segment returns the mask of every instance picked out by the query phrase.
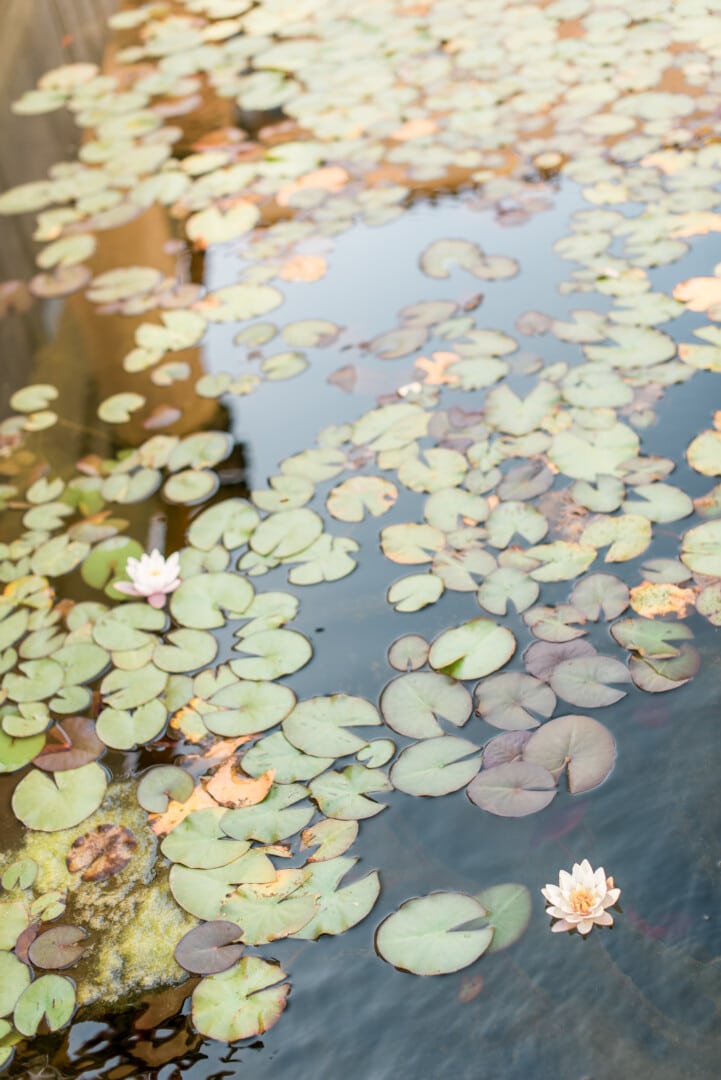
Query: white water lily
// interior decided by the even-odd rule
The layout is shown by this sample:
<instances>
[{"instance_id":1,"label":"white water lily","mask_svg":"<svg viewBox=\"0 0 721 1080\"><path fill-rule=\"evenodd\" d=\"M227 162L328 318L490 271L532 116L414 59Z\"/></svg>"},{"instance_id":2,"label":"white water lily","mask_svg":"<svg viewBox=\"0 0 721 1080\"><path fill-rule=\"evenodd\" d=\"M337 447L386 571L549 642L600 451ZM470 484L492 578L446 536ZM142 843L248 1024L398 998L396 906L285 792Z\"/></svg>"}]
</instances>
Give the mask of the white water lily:
<instances>
[{"instance_id":1,"label":"white water lily","mask_svg":"<svg viewBox=\"0 0 721 1080\"><path fill-rule=\"evenodd\" d=\"M617 903L621 890L615 887L613 877L606 877L603 867L594 871L586 858L582 863L574 864L572 872L559 871L559 885L548 884L541 891L548 904L547 913L557 920L552 926L553 932L577 930L584 935L589 933L594 925L613 926L613 918L607 909Z\"/></svg>"},{"instance_id":2,"label":"white water lily","mask_svg":"<svg viewBox=\"0 0 721 1080\"><path fill-rule=\"evenodd\" d=\"M172 592L180 585L179 568L179 556L177 552L166 558L156 549L149 555L144 553L138 560L132 557L128 558L125 569L131 581L122 581L114 583L114 588L127 595L146 598L151 606L158 608L164 607L167 594Z\"/></svg>"}]
</instances>

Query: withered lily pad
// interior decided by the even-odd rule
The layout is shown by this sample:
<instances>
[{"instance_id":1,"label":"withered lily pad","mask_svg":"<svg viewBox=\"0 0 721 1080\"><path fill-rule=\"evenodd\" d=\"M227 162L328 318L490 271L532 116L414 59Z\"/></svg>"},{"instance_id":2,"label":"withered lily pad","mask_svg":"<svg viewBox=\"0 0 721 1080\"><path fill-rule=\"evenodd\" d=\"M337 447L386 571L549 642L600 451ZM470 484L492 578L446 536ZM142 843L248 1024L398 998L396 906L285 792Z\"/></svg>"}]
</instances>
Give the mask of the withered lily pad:
<instances>
[{"instance_id":1,"label":"withered lily pad","mask_svg":"<svg viewBox=\"0 0 721 1080\"><path fill-rule=\"evenodd\" d=\"M64 719L61 724L56 725L57 731L57 741L53 736L54 728L50 732L44 750L34 759L33 764L46 772L58 772L77 768L96 760L105 752L105 746L96 735L94 722L88 717L77 716Z\"/></svg>"},{"instance_id":2,"label":"withered lily pad","mask_svg":"<svg viewBox=\"0 0 721 1080\"><path fill-rule=\"evenodd\" d=\"M132 832L126 827L107 823L75 840L66 858L66 865L71 873L81 872L81 880L86 881L103 881L125 868L136 850L137 842Z\"/></svg>"}]
</instances>

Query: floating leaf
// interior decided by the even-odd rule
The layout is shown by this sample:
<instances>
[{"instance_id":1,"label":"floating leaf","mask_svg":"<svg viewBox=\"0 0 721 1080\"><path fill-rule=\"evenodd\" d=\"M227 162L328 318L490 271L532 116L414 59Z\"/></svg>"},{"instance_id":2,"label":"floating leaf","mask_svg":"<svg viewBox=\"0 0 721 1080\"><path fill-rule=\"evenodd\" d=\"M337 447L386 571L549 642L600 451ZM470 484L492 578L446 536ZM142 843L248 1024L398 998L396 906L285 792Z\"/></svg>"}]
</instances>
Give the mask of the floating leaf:
<instances>
[{"instance_id":1,"label":"floating leaf","mask_svg":"<svg viewBox=\"0 0 721 1080\"><path fill-rule=\"evenodd\" d=\"M289 714L295 704L295 694L287 687L271 683L253 681L245 679L215 693L210 700L213 706L219 707L217 712L206 712L203 717L206 727L215 734L226 736L250 735L267 730L279 723Z\"/></svg>"},{"instance_id":2,"label":"floating leaf","mask_svg":"<svg viewBox=\"0 0 721 1080\"><path fill-rule=\"evenodd\" d=\"M205 809L196 810L189 814L172 829L162 842L161 850L168 859L194 869L214 869L227 865L246 853L250 846L248 842L231 840L221 829L220 820L225 812L223 807L212 806Z\"/></svg>"},{"instance_id":3,"label":"floating leaf","mask_svg":"<svg viewBox=\"0 0 721 1080\"><path fill-rule=\"evenodd\" d=\"M531 575L535 580L543 582L552 582L570 580L585 572L596 557L596 548L587 543L560 541L529 548L525 554L542 564L538 569L531 570Z\"/></svg>"},{"instance_id":4,"label":"floating leaf","mask_svg":"<svg viewBox=\"0 0 721 1080\"><path fill-rule=\"evenodd\" d=\"M3 888L9 891L17 888L22 889L30 888L36 879L38 871L38 865L32 858L24 857L10 864L4 871L0 880Z\"/></svg>"},{"instance_id":5,"label":"floating leaf","mask_svg":"<svg viewBox=\"0 0 721 1080\"><path fill-rule=\"evenodd\" d=\"M573 705L589 708L603 707L614 703L625 696L626 691L614 688L611 684L630 681L628 670L622 663L610 657L597 655L585 657L579 657L562 661L554 668L550 678L550 684L555 693L563 700Z\"/></svg>"},{"instance_id":6,"label":"floating leaf","mask_svg":"<svg viewBox=\"0 0 721 1080\"><path fill-rule=\"evenodd\" d=\"M531 629L535 637L547 642L567 642L582 636L587 632L582 625L585 621L585 617L580 610L569 604L561 604L555 607L540 606L528 610L524 615L524 621Z\"/></svg>"},{"instance_id":7,"label":"floating leaf","mask_svg":"<svg viewBox=\"0 0 721 1080\"><path fill-rule=\"evenodd\" d=\"M430 647L426 639L418 635L409 634L397 639L390 647L388 651L388 662L395 669L401 671L414 671L423 666L427 660Z\"/></svg>"},{"instance_id":8,"label":"floating leaf","mask_svg":"<svg viewBox=\"0 0 721 1080\"><path fill-rule=\"evenodd\" d=\"M281 629L274 629L253 634L243 638L234 648L239 651L251 654L249 658L230 661L230 666L233 672L241 678L251 680L272 680L300 670L312 657L312 646L305 636L296 631Z\"/></svg>"},{"instance_id":9,"label":"floating leaf","mask_svg":"<svg viewBox=\"0 0 721 1080\"><path fill-rule=\"evenodd\" d=\"M255 957L244 957L230 969L203 979L193 992L192 1003L193 1023L200 1034L208 1038L231 1042L263 1034L275 1025L282 1014L290 988L289 984L276 985L286 976L281 967Z\"/></svg>"},{"instance_id":10,"label":"floating leaf","mask_svg":"<svg viewBox=\"0 0 721 1080\"><path fill-rule=\"evenodd\" d=\"M143 704L132 712L111 707L102 710L96 723L97 734L106 746L119 750L129 750L138 745L142 745L152 741L159 736L166 726L167 718L167 711L161 701L156 698ZM141 676L146 669L141 669Z\"/></svg>"},{"instance_id":11,"label":"floating leaf","mask_svg":"<svg viewBox=\"0 0 721 1080\"><path fill-rule=\"evenodd\" d=\"M13 953L2 951L0 955L0 1015L5 1016L13 1012L17 1001L30 983L31 976L28 967L17 958Z\"/></svg>"},{"instance_id":12,"label":"floating leaf","mask_svg":"<svg viewBox=\"0 0 721 1080\"><path fill-rule=\"evenodd\" d=\"M0 726L0 774L18 771L30 763L44 748L46 740L44 733L26 738L15 738L9 735Z\"/></svg>"},{"instance_id":13,"label":"floating leaf","mask_svg":"<svg viewBox=\"0 0 721 1080\"><path fill-rule=\"evenodd\" d=\"M363 521L366 511L373 517L377 517L388 511L395 503L397 498L397 489L391 482L380 477L358 476L349 479L332 489L325 504L330 514L339 520L350 522Z\"/></svg>"},{"instance_id":14,"label":"floating leaf","mask_svg":"<svg viewBox=\"0 0 721 1080\"><path fill-rule=\"evenodd\" d=\"M586 527L582 535L582 543L598 548L609 546L604 561L611 562L626 561L636 557L644 552L652 540L652 528L648 518L639 514L625 514L618 517L607 517L594 521Z\"/></svg>"},{"instance_id":15,"label":"floating leaf","mask_svg":"<svg viewBox=\"0 0 721 1080\"><path fill-rule=\"evenodd\" d=\"M191 974L211 975L226 971L234 965L241 957L245 946L237 942L242 932L236 924L225 920L216 920L194 928L186 933L175 947L174 956L177 963Z\"/></svg>"},{"instance_id":16,"label":"floating leaf","mask_svg":"<svg viewBox=\"0 0 721 1080\"><path fill-rule=\"evenodd\" d=\"M324 815L345 820L364 819L375 815L385 809L385 805L366 797L369 792L392 790L392 786L385 774L377 769L369 769L362 765L350 765L341 772L329 771L310 782L310 793Z\"/></svg>"},{"instance_id":17,"label":"floating leaf","mask_svg":"<svg viewBox=\"0 0 721 1080\"><path fill-rule=\"evenodd\" d=\"M269 516L256 528L250 540L250 547L261 555L271 555L280 560L292 557L308 548L323 533L323 521L315 512L302 508L280 511Z\"/></svg>"},{"instance_id":18,"label":"floating leaf","mask_svg":"<svg viewBox=\"0 0 721 1080\"><path fill-rule=\"evenodd\" d=\"M432 573L409 575L394 582L387 591L387 601L399 612L415 612L436 602L444 592L445 586L440 577Z\"/></svg>"},{"instance_id":19,"label":"floating leaf","mask_svg":"<svg viewBox=\"0 0 721 1080\"><path fill-rule=\"evenodd\" d=\"M16 1004L13 1016L14 1025L20 1033L28 1037L34 1036L43 1020L51 1032L61 1030L71 1018L75 1009L76 998L74 986L70 980L62 976L50 974L43 975L30 984L23 992Z\"/></svg>"},{"instance_id":20,"label":"floating leaf","mask_svg":"<svg viewBox=\"0 0 721 1080\"><path fill-rule=\"evenodd\" d=\"M55 774L51 777L37 770L33 770L22 779L14 791L12 801L13 811L18 819L30 829L51 832L69 828L80 823L100 806L107 786L106 772L95 762L78 768Z\"/></svg>"},{"instance_id":21,"label":"floating leaf","mask_svg":"<svg viewBox=\"0 0 721 1080\"><path fill-rule=\"evenodd\" d=\"M133 392L127 391L117 393L105 399L98 407L97 414L102 421L113 424L126 422L130 420L131 415L145 405L146 399L143 395Z\"/></svg>"},{"instance_id":22,"label":"floating leaf","mask_svg":"<svg viewBox=\"0 0 721 1080\"><path fill-rule=\"evenodd\" d=\"M338 757L357 752L368 741L347 729L355 727L376 726L381 723L377 709L364 699L343 694L312 698L297 705L283 723L283 731L287 739L303 753L320 757L327 756Z\"/></svg>"},{"instance_id":23,"label":"floating leaf","mask_svg":"<svg viewBox=\"0 0 721 1080\"><path fill-rule=\"evenodd\" d=\"M505 615L510 601L518 612L523 612L537 600L540 591L537 583L521 570L511 567L501 567L491 572L479 587L477 598L481 607L492 614Z\"/></svg>"},{"instance_id":24,"label":"floating leaf","mask_svg":"<svg viewBox=\"0 0 721 1080\"><path fill-rule=\"evenodd\" d=\"M637 652L640 656L655 659L679 657L682 646L676 646L673 642L684 642L693 638L693 632L684 624L628 618L617 622L611 627L611 632L616 641L624 648Z\"/></svg>"},{"instance_id":25,"label":"floating leaf","mask_svg":"<svg viewBox=\"0 0 721 1080\"><path fill-rule=\"evenodd\" d=\"M544 809L557 794L556 782L550 771L541 765L523 760L510 762L483 769L468 786L468 795L472 802L482 809L499 816L514 817L526 816Z\"/></svg>"},{"instance_id":26,"label":"floating leaf","mask_svg":"<svg viewBox=\"0 0 721 1080\"><path fill-rule=\"evenodd\" d=\"M316 847L316 851L308 858L307 863L333 860L351 847L357 837L359 829L357 820L342 820L331 818L326 818L303 831L301 835L301 848L306 849Z\"/></svg>"},{"instance_id":27,"label":"floating leaf","mask_svg":"<svg viewBox=\"0 0 721 1080\"><path fill-rule=\"evenodd\" d=\"M437 718L442 717L458 727L465 724L471 712L472 704L470 695L464 686L453 678L434 672L415 672L394 678L385 688L380 698L380 707L384 720L389 727L401 734L414 738L423 739L443 735L443 729Z\"/></svg>"},{"instance_id":28,"label":"floating leaf","mask_svg":"<svg viewBox=\"0 0 721 1080\"><path fill-rule=\"evenodd\" d=\"M107 823L102 825L91 832L77 838L71 846L66 859L66 865L71 873L81 872L82 881L103 881L125 868L130 861L137 847L137 842L133 833L126 827Z\"/></svg>"},{"instance_id":29,"label":"floating leaf","mask_svg":"<svg viewBox=\"0 0 721 1080\"><path fill-rule=\"evenodd\" d=\"M529 675L515 672L508 672L480 681L474 691L474 701L477 713L488 723L495 727L511 731L538 728L539 722L536 716L547 718L553 713L556 703L556 697L552 689L543 682Z\"/></svg>"},{"instance_id":30,"label":"floating leaf","mask_svg":"<svg viewBox=\"0 0 721 1080\"><path fill-rule=\"evenodd\" d=\"M31 963L36 967L53 970L61 970L74 964L85 952L87 945L82 944L89 935L83 928L67 925L53 927L36 937L29 947L28 954Z\"/></svg>"},{"instance_id":31,"label":"floating leaf","mask_svg":"<svg viewBox=\"0 0 721 1080\"><path fill-rule=\"evenodd\" d=\"M187 538L190 544L204 551L208 551L221 542L226 549L232 550L246 543L260 520L257 511L246 499L231 498L210 507L194 518L188 529Z\"/></svg>"},{"instance_id":32,"label":"floating leaf","mask_svg":"<svg viewBox=\"0 0 721 1080\"><path fill-rule=\"evenodd\" d=\"M649 659L638 657L631 657L629 663L630 674L635 685L646 692L657 693L675 689L683 685L698 672L700 665L700 655L692 645L682 644L676 657L665 659Z\"/></svg>"},{"instance_id":33,"label":"floating leaf","mask_svg":"<svg viewBox=\"0 0 721 1080\"><path fill-rule=\"evenodd\" d=\"M263 843L272 844L291 836L305 828L313 815L313 809L308 806L295 807L296 803L305 798L308 793L306 788L298 784L274 785L264 801L255 806L227 811L221 820L221 826L226 835L239 840L255 839Z\"/></svg>"},{"instance_id":34,"label":"floating leaf","mask_svg":"<svg viewBox=\"0 0 721 1080\"><path fill-rule=\"evenodd\" d=\"M183 769L173 765L164 765L151 768L139 779L137 790L137 798L140 805L149 812L156 813L164 813L167 809L171 798L175 801L184 802L188 799L194 788L194 781L192 775Z\"/></svg>"},{"instance_id":35,"label":"floating leaf","mask_svg":"<svg viewBox=\"0 0 721 1080\"><path fill-rule=\"evenodd\" d=\"M629 591L625 583L613 575L600 573L590 575L582 579L574 588L570 597L571 604L582 612L586 618L596 622L602 613L606 620L613 620L629 606Z\"/></svg>"},{"instance_id":36,"label":"floating leaf","mask_svg":"<svg viewBox=\"0 0 721 1080\"><path fill-rule=\"evenodd\" d=\"M316 862L310 869L310 876L300 890L314 898L318 906L318 910L311 920L295 933L295 937L305 940L317 940L322 934L335 935L343 933L366 918L374 906L380 892L380 881L377 871L373 871L365 877L342 888L338 888L339 883L356 863L358 859L336 857Z\"/></svg>"},{"instance_id":37,"label":"floating leaf","mask_svg":"<svg viewBox=\"0 0 721 1080\"><path fill-rule=\"evenodd\" d=\"M480 756L469 759L469 755L477 753L479 748L470 741L452 736L442 735L438 737L426 739L405 749L391 769L391 780L394 787L408 794L419 796L441 796L465 786L472 780L480 767Z\"/></svg>"},{"instance_id":38,"label":"floating leaf","mask_svg":"<svg viewBox=\"0 0 721 1080\"><path fill-rule=\"evenodd\" d=\"M515 637L509 630L486 619L478 618L444 632L432 643L428 662L435 669L459 679L471 679L484 677L503 666L515 652L516 644Z\"/></svg>"},{"instance_id":39,"label":"floating leaf","mask_svg":"<svg viewBox=\"0 0 721 1080\"><path fill-rule=\"evenodd\" d=\"M491 945L493 929L469 930L461 929L465 924L486 915L486 910L477 900L464 894L439 892L407 901L379 925L375 937L375 947L381 957L396 968L418 975L440 975L457 971L475 962Z\"/></svg>"},{"instance_id":40,"label":"floating leaf","mask_svg":"<svg viewBox=\"0 0 721 1080\"><path fill-rule=\"evenodd\" d=\"M616 746L613 736L605 726L591 717L576 715L569 715L549 721L532 734L523 751L524 762L533 763L548 769L557 779L567 765L569 791L573 794L578 794L595 788L607 778L613 767L616 756Z\"/></svg>"},{"instance_id":41,"label":"floating leaf","mask_svg":"<svg viewBox=\"0 0 721 1080\"><path fill-rule=\"evenodd\" d=\"M254 593L251 585L240 575L227 572L218 572L198 575L182 582L171 596L170 609L173 617L185 627L196 629L211 629L224 625L226 620L225 613L231 618L238 618L246 611L252 601Z\"/></svg>"},{"instance_id":42,"label":"floating leaf","mask_svg":"<svg viewBox=\"0 0 721 1080\"><path fill-rule=\"evenodd\" d=\"M716 577L721 577L721 520L711 520L687 531L683 538L680 560L691 570L695 573Z\"/></svg>"},{"instance_id":43,"label":"floating leaf","mask_svg":"<svg viewBox=\"0 0 721 1080\"><path fill-rule=\"evenodd\" d=\"M277 782L281 784L290 784L295 782L308 780L329 769L335 761L335 757L321 757L305 754L299 750L288 741L282 732L276 732L258 741L243 757L243 766L246 772L256 777L270 769L274 770Z\"/></svg>"},{"instance_id":44,"label":"floating leaf","mask_svg":"<svg viewBox=\"0 0 721 1080\"><path fill-rule=\"evenodd\" d=\"M421 253L420 266L424 273L435 278L447 278L453 268L457 265L479 278L489 280L508 278L515 275L519 268L514 259L501 256L486 256L476 244L466 239L436 240Z\"/></svg>"},{"instance_id":45,"label":"floating leaf","mask_svg":"<svg viewBox=\"0 0 721 1080\"><path fill-rule=\"evenodd\" d=\"M487 911L486 919L489 926L493 928L494 934L489 950L490 953L500 951L509 947L519 940L529 925L532 911L532 901L530 891L524 884L508 883L489 887L476 894L476 898Z\"/></svg>"}]
</instances>

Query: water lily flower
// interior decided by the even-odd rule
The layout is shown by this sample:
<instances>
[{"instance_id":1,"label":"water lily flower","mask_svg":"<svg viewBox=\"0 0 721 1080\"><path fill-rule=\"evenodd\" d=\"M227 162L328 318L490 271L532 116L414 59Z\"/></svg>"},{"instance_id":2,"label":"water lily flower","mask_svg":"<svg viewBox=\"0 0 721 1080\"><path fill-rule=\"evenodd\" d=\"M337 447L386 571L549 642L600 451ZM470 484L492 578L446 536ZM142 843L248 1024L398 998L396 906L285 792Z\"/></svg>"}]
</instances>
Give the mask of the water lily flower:
<instances>
[{"instance_id":1,"label":"water lily flower","mask_svg":"<svg viewBox=\"0 0 721 1080\"><path fill-rule=\"evenodd\" d=\"M547 913L557 920L552 926L552 932L577 930L582 935L588 934L594 925L613 926L613 918L607 909L616 903L622 891L614 886L614 879L606 876L602 867L594 871L586 858L581 864L574 864L572 872L559 871L559 885L548 884L541 891L547 902Z\"/></svg>"},{"instance_id":2,"label":"water lily flower","mask_svg":"<svg viewBox=\"0 0 721 1080\"><path fill-rule=\"evenodd\" d=\"M128 595L147 598L149 604L155 608L160 608L164 606L167 594L172 592L180 585L179 568L179 553L173 553L166 560L156 548L150 555L144 553L138 560L132 557L128 558L125 569L131 581L121 581L113 584L117 590Z\"/></svg>"}]
</instances>

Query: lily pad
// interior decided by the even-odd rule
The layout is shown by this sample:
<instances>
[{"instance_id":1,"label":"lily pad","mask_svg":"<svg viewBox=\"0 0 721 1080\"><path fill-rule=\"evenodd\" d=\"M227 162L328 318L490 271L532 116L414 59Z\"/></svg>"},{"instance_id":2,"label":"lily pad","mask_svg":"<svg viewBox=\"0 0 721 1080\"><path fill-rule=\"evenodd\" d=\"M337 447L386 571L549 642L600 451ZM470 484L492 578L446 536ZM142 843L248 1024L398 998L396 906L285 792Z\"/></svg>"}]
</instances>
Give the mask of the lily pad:
<instances>
[{"instance_id":1,"label":"lily pad","mask_svg":"<svg viewBox=\"0 0 721 1080\"><path fill-rule=\"evenodd\" d=\"M540 765L525 761L512 761L489 768L484 768L469 785L467 790L470 800L482 809L499 816L510 817L526 816L544 809L557 794L556 782L550 771Z\"/></svg>"},{"instance_id":2,"label":"lily pad","mask_svg":"<svg viewBox=\"0 0 721 1080\"><path fill-rule=\"evenodd\" d=\"M375 947L382 959L401 970L420 975L441 975L460 970L475 962L491 945L493 929L469 930L462 929L465 924L486 915L486 910L475 898L459 893L439 892L409 900L380 924L375 934Z\"/></svg>"},{"instance_id":3,"label":"lily pad","mask_svg":"<svg viewBox=\"0 0 721 1080\"><path fill-rule=\"evenodd\" d=\"M457 679L474 679L481 678L501 668L515 652L516 640L510 630L487 619L478 618L444 632L437 637L430 648L429 661L431 667Z\"/></svg>"},{"instance_id":4,"label":"lily pad","mask_svg":"<svg viewBox=\"0 0 721 1080\"><path fill-rule=\"evenodd\" d=\"M616 745L613 736L605 726L591 717L579 715L568 715L549 721L532 734L523 751L524 762L545 767L557 780L567 766L569 791L574 795L593 789L604 782L612 770L616 756Z\"/></svg>"},{"instance_id":5,"label":"lily pad","mask_svg":"<svg viewBox=\"0 0 721 1080\"><path fill-rule=\"evenodd\" d=\"M390 791L392 786L385 774L381 770L368 768L363 765L350 765L341 772L330 770L310 782L310 794L324 815L344 820L358 820L374 816L385 809L385 805L367 797L369 792Z\"/></svg>"},{"instance_id":6,"label":"lily pad","mask_svg":"<svg viewBox=\"0 0 721 1080\"><path fill-rule=\"evenodd\" d=\"M395 788L408 794L419 796L441 796L465 786L472 780L480 767L480 756L468 757L478 752L479 748L468 740L446 735L430 738L404 749L391 770L391 781Z\"/></svg>"},{"instance_id":7,"label":"lily pad","mask_svg":"<svg viewBox=\"0 0 721 1080\"><path fill-rule=\"evenodd\" d=\"M49 776L38 770L33 770L22 779L13 793L12 805L15 816L30 829L52 832L69 828L80 823L100 806L107 787L107 776L105 770L95 762Z\"/></svg>"},{"instance_id":8,"label":"lily pad","mask_svg":"<svg viewBox=\"0 0 721 1080\"><path fill-rule=\"evenodd\" d=\"M241 958L245 946L237 942L242 932L236 924L225 920L216 920L194 928L186 933L177 944L174 953L176 962L191 974L212 975L228 970Z\"/></svg>"},{"instance_id":9,"label":"lily pad","mask_svg":"<svg viewBox=\"0 0 721 1080\"><path fill-rule=\"evenodd\" d=\"M283 731L287 739L303 753L323 757L338 757L357 752L368 741L348 729L350 728L380 725L381 721L376 708L364 699L343 694L336 694L325 697L315 697L298 704L283 723Z\"/></svg>"},{"instance_id":10,"label":"lily pad","mask_svg":"<svg viewBox=\"0 0 721 1080\"><path fill-rule=\"evenodd\" d=\"M84 929L68 925L61 925L52 927L34 939L29 948L28 955L33 966L48 970L61 970L74 964L83 954L88 946L82 943L87 939L88 935Z\"/></svg>"},{"instance_id":11,"label":"lily pad","mask_svg":"<svg viewBox=\"0 0 721 1080\"><path fill-rule=\"evenodd\" d=\"M443 729L437 718L442 717L458 727L463 726L471 715L472 704L470 695L463 685L450 677L434 672L413 672L396 678L388 684L381 695L380 707L385 723L396 732L414 738L422 739L443 735Z\"/></svg>"},{"instance_id":12,"label":"lily pad","mask_svg":"<svg viewBox=\"0 0 721 1080\"><path fill-rule=\"evenodd\" d=\"M186 770L174 765L164 765L154 767L145 772L138 782L137 797L139 803L146 811L154 813L164 813L168 808L170 799L180 802L185 802L189 797L194 789L195 783L192 775Z\"/></svg>"},{"instance_id":13,"label":"lily pad","mask_svg":"<svg viewBox=\"0 0 721 1080\"><path fill-rule=\"evenodd\" d=\"M67 869L72 873L81 872L81 881L103 881L124 869L130 861L137 847L137 842L133 833L123 826L106 823L91 832L79 837L73 842L66 858Z\"/></svg>"},{"instance_id":14,"label":"lily pad","mask_svg":"<svg viewBox=\"0 0 721 1080\"><path fill-rule=\"evenodd\" d=\"M517 672L507 672L479 682L474 691L474 700L476 711L489 725L509 731L533 729L539 726L537 715L545 719L553 713L556 703L556 696L549 686L532 676Z\"/></svg>"},{"instance_id":15,"label":"lily pad","mask_svg":"<svg viewBox=\"0 0 721 1080\"><path fill-rule=\"evenodd\" d=\"M532 904L531 893L525 885L514 883L507 883L489 887L476 894L476 898L487 911L486 921L495 930L488 953L500 951L509 947L519 940L528 927L532 912Z\"/></svg>"},{"instance_id":16,"label":"lily pad","mask_svg":"<svg viewBox=\"0 0 721 1080\"><path fill-rule=\"evenodd\" d=\"M13 1022L20 1033L28 1037L34 1036L43 1020L51 1032L61 1030L71 1018L75 1010L76 997L73 983L63 976L48 974L40 977L30 984L18 999L13 1016Z\"/></svg>"},{"instance_id":17,"label":"lily pad","mask_svg":"<svg viewBox=\"0 0 721 1080\"><path fill-rule=\"evenodd\" d=\"M403 672L414 671L424 666L427 660L430 647L426 639L419 635L409 634L397 639L390 647L388 651L388 662L395 669Z\"/></svg>"},{"instance_id":18,"label":"lily pad","mask_svg":"<svg viewBox=\"0 0 721 1080\"><path fill-rule=\"evenodd\" d=\"M620 662L610 657L597 655L586 657L579 657L559 662L550 676L550 684L555 693L564 701L580 707L597 708L613 704L625 696L627 691L615 688L612 684L630 682L629 670Z\"/></svg>"},{"instance_id":19,"label":"lily pad","mask_svg":"<svg viewBox=\"0 0 721 1080\"><path fill-rule=\"evenodd\" d=\"M204 978L192 994L192 1017L194 1026L204 1037L230 1042L263 1034L275 1025L282 1014L290 988L288 983L277 984L287 976L280 966L254 957L243 957L229 970Z\"/></svg>"}]
</instances>

